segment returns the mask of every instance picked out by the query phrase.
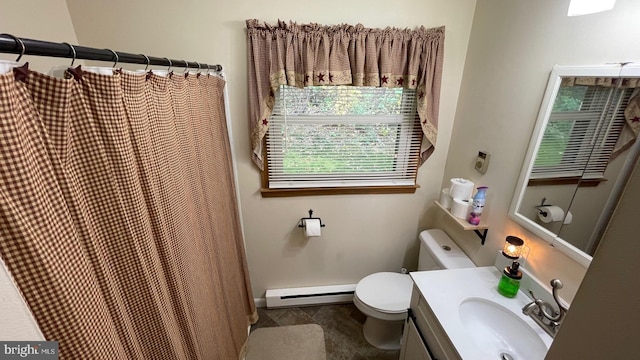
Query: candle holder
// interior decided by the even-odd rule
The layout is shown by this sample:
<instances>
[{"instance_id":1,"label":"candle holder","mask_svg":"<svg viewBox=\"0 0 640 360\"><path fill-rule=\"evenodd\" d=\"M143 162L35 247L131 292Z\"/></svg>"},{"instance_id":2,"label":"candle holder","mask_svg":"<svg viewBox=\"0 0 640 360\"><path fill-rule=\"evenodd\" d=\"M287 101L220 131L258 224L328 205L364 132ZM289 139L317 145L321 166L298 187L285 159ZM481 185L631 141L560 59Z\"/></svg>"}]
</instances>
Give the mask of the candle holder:
<instances>
[{"instance_id":1,"label":"candle holder","mask_svg":"<svg viewBox=\"0 0 640 360\"><path fill-rule=\"evenodd\" d=\"M502 251L503 256L514 260L518 259L521 255L524 243L524 241L518 237L514 236L507 236Z\"/></svg>"}]
</instances>

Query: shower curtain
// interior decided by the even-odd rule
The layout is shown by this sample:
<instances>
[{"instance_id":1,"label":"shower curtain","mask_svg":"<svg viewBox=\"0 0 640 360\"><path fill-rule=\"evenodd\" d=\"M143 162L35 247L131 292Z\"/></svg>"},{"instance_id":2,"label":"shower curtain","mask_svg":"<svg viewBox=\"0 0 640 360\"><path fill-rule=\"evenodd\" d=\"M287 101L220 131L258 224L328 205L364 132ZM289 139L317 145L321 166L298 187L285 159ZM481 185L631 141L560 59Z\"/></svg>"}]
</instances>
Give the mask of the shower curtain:
<instances>
[{"instance_id":1,"label":"shower curtain","mask_svg":"<svg viewBox=\"0 0 640 360\"><path fill-rule=\"evenodd\" d=\"M218 76L187 74L164 76L117 71L111 76L76 70L70 79L57 78L32 71L15 69L0 76L0 253L46 339L59 342L60 359L242 359L247 337L247 326L256 319L241 232L224 106L224 80Z\"/></svg>"}]
</instances>

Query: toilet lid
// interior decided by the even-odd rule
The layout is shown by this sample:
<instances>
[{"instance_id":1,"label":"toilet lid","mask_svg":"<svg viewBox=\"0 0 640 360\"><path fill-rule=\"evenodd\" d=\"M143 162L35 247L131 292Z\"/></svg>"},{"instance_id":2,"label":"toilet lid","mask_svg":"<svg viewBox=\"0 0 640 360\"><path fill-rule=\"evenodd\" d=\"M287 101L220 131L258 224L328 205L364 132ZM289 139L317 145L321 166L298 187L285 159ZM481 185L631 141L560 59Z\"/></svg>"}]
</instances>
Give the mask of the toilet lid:
<instances>
[{"instance_id":1,"label":"toilet lid","mask_svg":"<svg viewBox=\"0 0 640 360\"><path fill-rule=\"evenodd\" d=\"M413 282L409 275L391 272L382 272L372 274L364 278L357 284L355 292L357 297L365 304L377 310L390 313L406 311L409 307L410 303Z\"/></svg>"}]
</instances>

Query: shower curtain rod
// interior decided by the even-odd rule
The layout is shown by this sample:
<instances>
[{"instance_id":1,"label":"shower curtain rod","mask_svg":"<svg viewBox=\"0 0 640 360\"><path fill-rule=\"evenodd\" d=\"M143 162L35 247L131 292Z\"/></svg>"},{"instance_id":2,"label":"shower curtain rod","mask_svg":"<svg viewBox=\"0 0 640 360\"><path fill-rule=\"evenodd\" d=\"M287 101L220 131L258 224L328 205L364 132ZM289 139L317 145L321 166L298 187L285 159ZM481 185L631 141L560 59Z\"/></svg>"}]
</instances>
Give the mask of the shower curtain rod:
<instances>
[{"instance_id":1,"label":"shower curtain rod","mask_svg":"<svg viewBox=\"0 0 640 360\"><path fill-rule=\"evenodd\" d=\"M183 60L176 60L156 57L115 51L108 49L100 49L64 43L59 43L23 38L19 38L9 34L0 34L0 53L11 53L20 55L19 60L22 55L30 55L56 57L73 59L92 60L120 63L129 63L147 65L152 65L173 67L208 69L216 71L222 71L222 65L209 65L204 63L190 62Z\"/></svg>"}]
</instances>

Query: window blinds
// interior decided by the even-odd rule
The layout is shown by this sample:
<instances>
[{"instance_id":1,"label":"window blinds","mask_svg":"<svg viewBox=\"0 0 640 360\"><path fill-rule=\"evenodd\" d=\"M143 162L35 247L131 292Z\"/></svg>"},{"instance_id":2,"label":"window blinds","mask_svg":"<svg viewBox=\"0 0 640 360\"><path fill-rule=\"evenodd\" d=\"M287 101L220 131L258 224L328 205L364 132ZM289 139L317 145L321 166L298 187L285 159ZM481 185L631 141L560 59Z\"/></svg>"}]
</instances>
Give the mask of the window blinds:
<instances>
[{"instance_id":1,"label":"window blinds","mask_svg":"<svg viewBox=\"0 0 640 360\"><path fill-rule=\"evenodd\" d=\"M296 88L282 85L277 95L267 137L267 149L269 188L353 187L364 186L394 186L415 185L422 134L415 104L415 91L399 88L382 88L341 86Z\"/></svg>"},{"instance_id":2,"label":"window blinds","mask_svg":"<svg viewBox=\"0 0 640 360\"><path fill-rule=\"evenodd\" d=\"M542 140L538 152L531 176L532 179L568 177L579 176L586 178L602 178L625 123L624 110L632 93L632 89L623 89L588 86L561 89L557 97Z\"/></svg>"}]
</instances>

